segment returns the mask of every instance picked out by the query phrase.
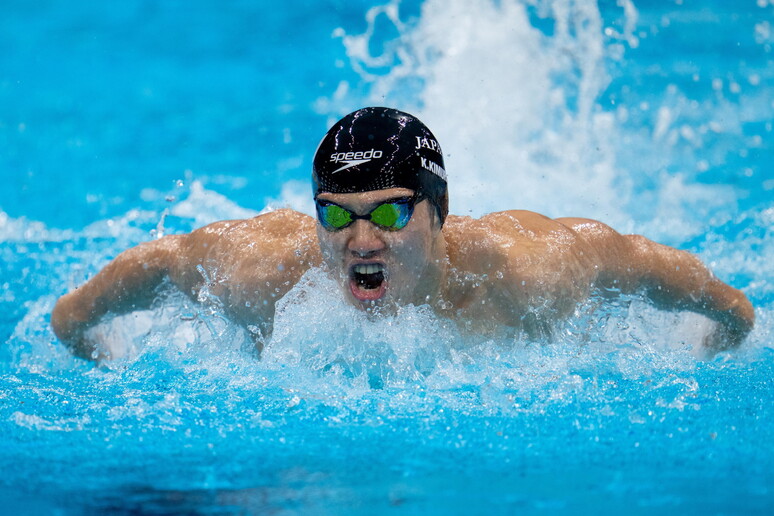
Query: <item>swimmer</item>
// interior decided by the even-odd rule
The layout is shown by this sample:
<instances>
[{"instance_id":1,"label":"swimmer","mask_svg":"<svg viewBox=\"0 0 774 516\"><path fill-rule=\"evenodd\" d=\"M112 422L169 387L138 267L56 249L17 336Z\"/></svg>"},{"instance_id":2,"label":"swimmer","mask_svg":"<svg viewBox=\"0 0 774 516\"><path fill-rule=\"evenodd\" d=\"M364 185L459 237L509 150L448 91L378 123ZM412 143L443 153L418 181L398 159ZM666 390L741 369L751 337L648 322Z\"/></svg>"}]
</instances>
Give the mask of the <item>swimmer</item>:
<instances>
[{"instance_id":1,"label":"swimmer","mask_svg":"<svg viewBox=\"0 0 774 516\"><path fill-rule=\"evenodd\" d=\"M621 235L601 222L580 218L551 219L531 211L515 210L489 214L477 219L448 214L447 181L441 147L429 129L415 117L393 109L368 107L347 115L328 131L315 153L312 177L317 219L289 209L281 209L248 219L216 222L187 234L168 236L127 249L81 287L59 298L50 319L57 337L77 355L86 359L108 358L87 331L105 316L149 308L163 286L170 283L195 300L203 287L219 299L229 319L264 336L271 331L275 304L312 267L323 267L339 283L343 300L376 316L407 304L431 306L439 316L459 321L464 328L483 334L505 327L538 337L554 322L570 316L579 303L595 293L641 293L655 305L666 310L686 310L702 314L718 323L702 344L708 354L737 346L754 326L754 310L744 293L721 282L694 256L635 235Z\"/></svg>"}]
</instances>

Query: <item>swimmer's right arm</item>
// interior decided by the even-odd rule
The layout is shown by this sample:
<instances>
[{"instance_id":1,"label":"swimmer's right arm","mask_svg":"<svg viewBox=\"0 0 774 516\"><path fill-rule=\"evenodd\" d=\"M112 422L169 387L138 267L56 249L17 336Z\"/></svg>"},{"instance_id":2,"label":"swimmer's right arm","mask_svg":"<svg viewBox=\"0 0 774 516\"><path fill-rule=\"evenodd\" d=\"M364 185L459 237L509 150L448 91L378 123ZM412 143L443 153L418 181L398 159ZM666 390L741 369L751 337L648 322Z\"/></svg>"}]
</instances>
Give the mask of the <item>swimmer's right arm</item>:
<instances>
[{"instance_id":1,"label":"swimmer's right arm","mask_svg":"<svg viewBox=\"0 0 774 516\"><path fill-rule=\"evenodd\" d=\"M120 254L96 275L82 286L63 296L57 301L51 316L51 325L56 335L76 355L83 358L91 359L95 344L86 341L84 334L86 330L97 323L107 313L119 314L148 308L154 300L156 287L161 284L177 264L182 242L188 235L171 235L152 241L143 243Z\"/></svg>"}]
</instances>

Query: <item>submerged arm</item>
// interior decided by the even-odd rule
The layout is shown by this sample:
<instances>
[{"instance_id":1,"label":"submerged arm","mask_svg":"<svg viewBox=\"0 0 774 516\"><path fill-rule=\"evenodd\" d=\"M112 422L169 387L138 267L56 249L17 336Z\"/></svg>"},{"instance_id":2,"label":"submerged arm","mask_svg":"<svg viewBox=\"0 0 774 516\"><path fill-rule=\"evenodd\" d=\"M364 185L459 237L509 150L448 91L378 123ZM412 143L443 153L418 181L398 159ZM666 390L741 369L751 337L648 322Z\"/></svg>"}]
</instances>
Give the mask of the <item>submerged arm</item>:
<instances>
[{"instance_id":1,"label":"submerged arm","mask_svg":"<svg viewBox=\"0 0 774 516\"><path fill-rule=\"evenodd\" d=\"M83 358L90 358L93 351L93 345L84 341L84 332L99 321L101 317L109 312L118 314L148 308L155 298L155 289L165 278L176 261L183 235L174 235L141 244L122 253L84 285L61 297L56 304L51 316L51 323L56 336L70 348L73 353Z\"/></svg>"},{"instance_id":2,"label":"submerged arm","mask_svg":"<svg viewBox=\"0 0 774 516\"><path fill-rule=\"evenodd\" d=\"M705 346L715 351L737 346L751 330L754 324L754 309L744 293L722 282L696 257L690 253L659 244L638 235L621 235L605 225L595 221L580 219L559 219L573 229L596 250L599 267L598 284L603 287L620 289L624 294L642 290L652 302L660 308L686 310L702 314L719 323L721 327L705 340Z\"/></svg>"}]
</instances>

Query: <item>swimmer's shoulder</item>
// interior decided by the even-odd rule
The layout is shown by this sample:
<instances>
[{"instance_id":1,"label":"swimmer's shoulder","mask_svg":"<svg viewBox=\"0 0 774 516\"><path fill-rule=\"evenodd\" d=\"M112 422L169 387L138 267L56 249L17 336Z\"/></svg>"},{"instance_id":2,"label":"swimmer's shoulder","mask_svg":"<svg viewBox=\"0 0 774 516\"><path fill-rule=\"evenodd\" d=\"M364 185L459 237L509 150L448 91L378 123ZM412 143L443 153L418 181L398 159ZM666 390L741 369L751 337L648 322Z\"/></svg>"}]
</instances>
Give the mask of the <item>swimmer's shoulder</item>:
<instances>
[{"instance_id":1,"label":"swimmer's shoulder","mask_svg":"<svg viewBox=\"0 0 774 516\"><path fill-rule=\"evenodd\" d=\"M247 219L219 221L195 230L185 236L181 243L181 251L195 261L200 261L208 257L223 259L228 255L237 260L247 254L272 255L276 256L300 252L305 254L315 249L317 242L314 218L291 209L278 209Z\"/></svg>"},{"instance_id":2,"label":"swimmer's shoulder","mask_svg":"<svg viewBox=\"0 0 774 516\"><path fill-rule=\"evenodd\" d=\"M554 225L549 218L523 209L488 214L478 218L449 215L443 228L447 250L447 254L452 273L448 296L452 299L455 305L501 322L513 320L513 311L518 312L526 307L529 290L523 286L536 275L534 269L544 254L545 240L537 237L535 229Z\"/></svg>"},{"instance_id":3,"label":"swimmer's shoulder","mask_svg":"<svg viewBox=\"0 0 774 516\"><path fill-rule=\"evenodd\" d=\"M229 240L242 239L284 239L307 235L315 233L315 221L312 217L291 209L276 209L248 219L227 220L215 222L197 229L190 234L192 238L196 240L225 239Z\"/></svg>"},{"instance_id":4,"label":"swimmer's shoulder","mask_svg":"<svg viewBox=\"0 0 774 516\"><path fill-rule=\"evenodd\" d=\"M445 238L470 238L483 239L487 241L493 239L501 244L504 240L538 240L548 237L573 232L564 224L539 213L526 210L508 210L487 214L479 218L449 215L444 228Z\"/></svg>"},{"instance_id":5,"label":"swimmer's shoulder","mask_svg":"<svg viewBox=\"0 0 774 516\"><path fill-rule=\"evenodd\" d=\"M229 286L242 284L254 290L269 283L283 283L290 277L294 278L310 267L319 265L321 259L314 221L311 217L290 209L279 209L247 219L220 221L198 229L185 236L178 253L180 282L184 283L183 273L191 273L199 266L216 270L221 277L230 279Z\"/></svg>"},{"instance_id":6,"label":"swimmer's shoulder","mask_svg":"<svg viewBox=\"0 0 774 516\"><path fill-rule=\"evenodd\" d=\"M568 292L567 299L575 299L572 288L566 280L576 273L568 274L567 270L578 271L578 277L585 269L578 256L585 256L586 246L574 229L561 221L528 210L510 210L488 214L476 219L469 217L448 217L449 226L444 228L450 264L460 270L481 275L486 274L487 281L483 282L495 306L525 307L534 296L545 296L549 299L558 299Z\"/></svg>"},{"instance_id":7,"label":"swimmer's shoulder","mask_svg":"<svg viewBox=\"0 0 774 516\"><path fill-rule=\"evenodd\" d=\"M316 221L312 217L290 209L279 209L245 220L240 225L230 229L231 236L218 255L219 262L223 264L223 270L229 278L227 297L232 311L237 314L237 319L250 320L255 311L249 307L262 303L259 310L269 310L263 315L269 319L273 314L273 303L263 304L266 299L278 300L293 286L310 267L319 267L322 261L316 230Z\"/></svg>"},{"instance_id":8,"label":"swimmer's shoulder","mask_svg":"<svg viewBox=\"0 0 774 516\"><path fill-rule=\"evenodd\" d=\"M244 220L242 225L233 229L238 231L257 232L266 238L281 239L291 239L299 237L307 237L315 233L316 223L315 219L307 215L292 209L284 208L267 212L252 218Z\"/></svg>"},{"instance_id":9,"label":"swimmer's shoulder","mask_svg":"<svg viewBox=\"0 0 774 516\"><path fill-rule=\"evenodd\" d=\"M478 218L449 216L444 231L449 258L452 265L476 273L500 272L514 282L522 283L524 276L537 277L554 270L573 255L578 245L582 243L574 230L561 222L532 211L522 210L510 210L488 214Z\"/></svg>"}]
</instances>

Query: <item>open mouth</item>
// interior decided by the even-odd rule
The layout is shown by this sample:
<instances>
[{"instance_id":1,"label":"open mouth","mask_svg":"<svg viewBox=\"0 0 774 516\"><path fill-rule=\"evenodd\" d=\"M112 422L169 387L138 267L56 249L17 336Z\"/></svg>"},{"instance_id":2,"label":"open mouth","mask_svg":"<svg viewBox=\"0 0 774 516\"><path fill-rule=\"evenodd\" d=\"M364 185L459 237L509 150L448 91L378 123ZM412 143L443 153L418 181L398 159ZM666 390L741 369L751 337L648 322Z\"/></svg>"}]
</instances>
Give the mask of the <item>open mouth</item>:
<instances>
[{"instance_id":1,"label":"open mouth","mask_svg":"<svg viewBox=\"0 0 774 516\"><path fill-rule=\"evenodd\" d=\"M386 289L386 284L383 264L374 263L370 264L357 264L351 267L350 282L350 290L355 298L362 301L373 301L382 297Z\"/></svg>"}]
</instances>

